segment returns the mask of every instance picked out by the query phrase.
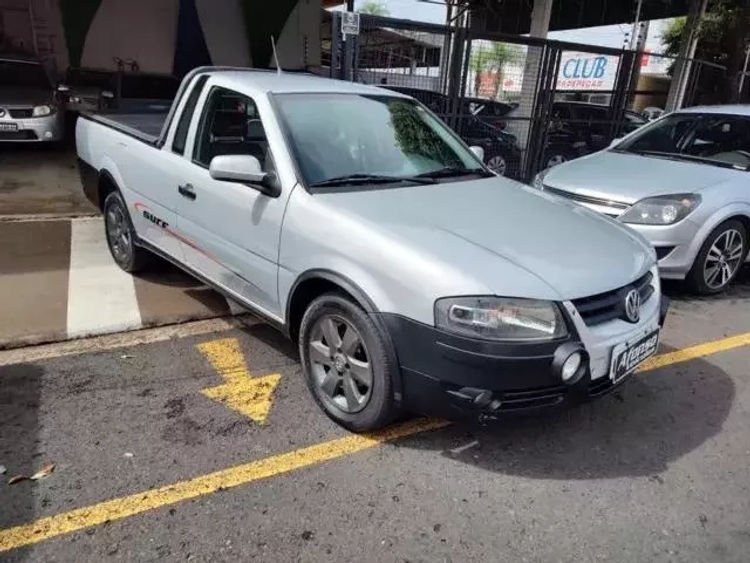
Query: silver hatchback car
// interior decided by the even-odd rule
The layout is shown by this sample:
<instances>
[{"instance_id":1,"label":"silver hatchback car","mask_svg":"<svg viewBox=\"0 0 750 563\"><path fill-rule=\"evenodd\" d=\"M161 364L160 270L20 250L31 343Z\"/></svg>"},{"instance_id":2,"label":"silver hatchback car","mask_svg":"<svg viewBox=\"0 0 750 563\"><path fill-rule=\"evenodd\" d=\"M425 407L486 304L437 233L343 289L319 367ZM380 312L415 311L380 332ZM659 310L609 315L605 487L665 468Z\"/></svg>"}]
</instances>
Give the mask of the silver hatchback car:
<instances>
[{"instance_id":1,"label":"silver hatchback car","mask_svg":"<svg viewBox=\"0 0 750 563\"><path fill-rule=\"evenodd\" d=\"M696 292L704 294L720 293L735 278L743 262L747 261L750 232L750 106L737 105L688 108L668 115L616 142L608 149L544 171L535 178L534 185L538 188L559 195L617 219L641 234L654 245L659 261L660 277L670 279L685 279Z\"/></svg>"}]
</instances>

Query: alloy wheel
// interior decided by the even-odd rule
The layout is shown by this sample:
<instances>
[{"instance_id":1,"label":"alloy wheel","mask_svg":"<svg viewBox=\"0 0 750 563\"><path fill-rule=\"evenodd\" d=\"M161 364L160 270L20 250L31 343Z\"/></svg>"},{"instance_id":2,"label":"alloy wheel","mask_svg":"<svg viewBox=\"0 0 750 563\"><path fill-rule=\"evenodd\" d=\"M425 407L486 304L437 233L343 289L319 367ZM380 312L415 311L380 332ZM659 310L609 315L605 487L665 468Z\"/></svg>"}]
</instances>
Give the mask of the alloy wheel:
<instances>
[{"instance_id":1,"label":"alloy wheel","mask_svg":"<svg viewBox=\"0 0 750 563\"><path fill-rule=\"evenodd\" d=\"M311 331L308 347L311 369L315 383L321 392L322 400L347 413L356 413L365 408L372 394L373 374L371 362L363 339L351 323L342 317L334 315L324 315L316 322Z\"/></svg>"},{"instance_id":2,"label":"alloy wheel","mask_svg":"<svg viewBox=\"0 0 750 563\"><path fill-rule=\"evenodd\" d=\"M568 160L565 155L561 154L555 154L547 159L546 168L549 168L563 163Z\"/></svg>"},{"instance_id":3,"label":"alloy wheel","mask_svg":"<svg viewBox=\"0 0 750 563\"><path fill-rule=\"evenodd\" d=\"M706 256L703 269L704 281L711 290L720 290L729 283L739 268L742 260L744 245L743 236L738 230L731 228L720 233L713 242Z\"/></svg>"},{"instance_id":4,"label":"alloy wheel","mask_svg":"<svg viewBox=\"0 0 750 563\"><path fill-rule=\"evenodd\" d=\"M118 262L126 262L129 258L132 251L132 242L128 223L122 208L118 205L111 205L107 211L106 218L106 229L108 238L112 252Z\"/></svg>"},{"instance_id":5,"label":"alloy wheel","mask_svg":"<svg viewBox=\"0 0 750 563\"><path fill-rule=\"evenodd\" d=\"M502 176L506 174L507 165L506 161L503 156L497 155L490 158L487 162L487 166L494 172Z\"/></svg>"}]
</instances>

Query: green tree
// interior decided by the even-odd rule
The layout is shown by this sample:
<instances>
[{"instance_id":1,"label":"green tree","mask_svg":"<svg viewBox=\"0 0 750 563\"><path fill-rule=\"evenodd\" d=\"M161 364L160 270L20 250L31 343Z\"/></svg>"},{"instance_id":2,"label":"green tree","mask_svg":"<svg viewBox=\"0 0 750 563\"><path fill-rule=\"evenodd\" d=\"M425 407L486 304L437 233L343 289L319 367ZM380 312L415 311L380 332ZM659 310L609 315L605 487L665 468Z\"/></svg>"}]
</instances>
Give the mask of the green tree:
<instances>
[{"instance_id":1,"label":"green tree","mask_svg":"<svg viewBox=\"0 0 750 563\"><path fill-rule=\"evenodd\" d=\"M728 72L717 81L713 75L710 79L701 77L699 88L705 92L709 90L720 92L725 99L715 101L734 102L739 101L738 86L744 63L746 46L750 43L750 0L713 0L709 5L709 9L701 21L695 58L725 66ZM662 35L662 40L666 47L665 52L669 55L677 56L686 30L686 17L674 19Z\"/></svg>"},{"instance_id":2,"label":"green tree","mask_svg":"<svg viewBox=\"0 0 750 563\"><path fill-rule=\"evenodd\" d=\"M357 11L361 13L369 14L379 16L389 16L389 11L386 7L384 2L380 0L366 0L358 7Z\"/></svg>"},{"instance_id":3,"label":"green tree","mask_svg":"<svg viewBox=\"0 0 750 563\"><path fill-rule=\"evenodd\" d=\"M469 64L470 70L474 72L474 94L478 95L481 82L481 74L489 72L496 72L498 75L494 85L494 97L497 97L502 79L503 70L507 63L524 58L522 49L519 45L507 43L493 42L489 44L481 44L471 52Z\"/></svg>"}]
</instances>

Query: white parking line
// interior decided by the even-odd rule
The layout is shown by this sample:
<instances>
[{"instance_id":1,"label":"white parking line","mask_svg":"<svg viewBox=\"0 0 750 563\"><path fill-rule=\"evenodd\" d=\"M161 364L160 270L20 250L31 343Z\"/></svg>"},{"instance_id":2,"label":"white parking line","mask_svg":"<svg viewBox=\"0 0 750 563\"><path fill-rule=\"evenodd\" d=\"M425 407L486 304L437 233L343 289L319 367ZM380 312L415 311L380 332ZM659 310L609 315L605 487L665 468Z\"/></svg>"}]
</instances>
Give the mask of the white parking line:
<instances>
[{"instance_id":1,"label":"white parking line","mask_svg":"<svg viewBox=\"0 0 750 563\"><path fill-rule=\"evenodd\" d=\"M102 219L92 219L72 220L71 225L71 241L67 319L67 330L69 338L120 331L141 327L141 318L132 277L120 269L114 262L110 255L105 238Z\"/></svg>"}]
</instances>

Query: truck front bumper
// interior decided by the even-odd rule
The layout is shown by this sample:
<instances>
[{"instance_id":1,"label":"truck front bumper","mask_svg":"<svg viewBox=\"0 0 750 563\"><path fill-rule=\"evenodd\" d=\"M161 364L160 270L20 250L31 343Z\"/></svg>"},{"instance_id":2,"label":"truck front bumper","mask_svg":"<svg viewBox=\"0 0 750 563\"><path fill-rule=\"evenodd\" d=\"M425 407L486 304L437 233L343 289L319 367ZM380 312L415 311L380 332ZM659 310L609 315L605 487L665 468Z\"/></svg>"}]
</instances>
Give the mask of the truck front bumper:
<instances>
[{"instance_id":1,"label":"truck front bumper","mask_svg":"<svg viewBox=\"0 0 750 563\"><path fill-rule=\"evenodd\" d=\"M395 347L400 368L402 403L405 409L428 415L454 419L459 418L489 421L511 414L533 414L584 402L609 393L632 376L627 376L614 384L607 373L602 375L594 355L601 355L599 347L585 342L574 328L566 339L547 343L514 344L475 339L458 336L398 315L380 314ZM668 299L664 296L656 307L657 315L632 328L623 341L636 337L663 323L668 307ZM585 359L572 383L564 383L561 376L562 364L572 350L583 350ZM612 354L609 347L607 361Z\"/></svg>"}]
</instances>

